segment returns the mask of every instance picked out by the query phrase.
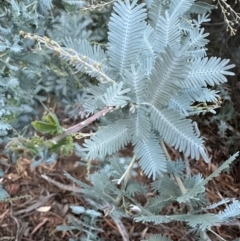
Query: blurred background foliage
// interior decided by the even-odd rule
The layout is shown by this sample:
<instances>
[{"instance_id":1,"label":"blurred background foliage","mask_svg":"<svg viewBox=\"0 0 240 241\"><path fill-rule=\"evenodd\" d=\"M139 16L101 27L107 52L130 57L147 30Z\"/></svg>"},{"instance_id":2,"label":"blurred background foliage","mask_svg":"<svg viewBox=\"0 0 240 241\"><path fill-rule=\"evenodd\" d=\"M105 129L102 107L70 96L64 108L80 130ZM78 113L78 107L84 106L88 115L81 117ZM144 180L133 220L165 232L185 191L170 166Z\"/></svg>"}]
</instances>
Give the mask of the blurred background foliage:
<instances>
[{"instance_id":1,"label":"blurred background foliage","mask_svg":"<svg viewBox=\"0 0 240 241\"><path fill-rule=\"evenodd\" d=\"M33 40L20 39L19 34L21 30L28 33L33 33L42 36L48 36L52 39L60 43L65 36L69 36L73 38L85 38L92 42L97 42L104 45L106 41L107 28L110 6L99 8L93 11L87 7L90 3L82 1L61 1L41 0L36 1L26 0L21 1L11 0L0 2L0 83L1 87L0 92L1 97L0 100L1 107L0 114L0 130L1 142L8 142L7 137L14 132L22 131L30 122L36 118L40 118L46 110L40 102L44 102L47 107L54 112L57 108L60 113L74 120L85 117L85 113L81 106L84 99L84 93L82 93L81 88L86 85L89 80L84 74L77 73L70 66L49 50L40 48ZM32 130L29 127L25 134ZM87 8L83 11L79 8L84 7Z\"/></svg>"},{"instance_id":2,"label":"blurred background foliage","mask_svg":"<svg viewBox=\"0 0 240 241\"><path fill-rule=\"evenodd\" d=\"M239 120L240 114L240 70L240 42L239 25L240 1L236 0L230 0L226 1L220 0L216 1L207 1L215 6L210 15L211 21L202 25L207 29L205 30L211 34L208 36L209 42L207 47L208 49L208 55L213 56L219 56L230 59L236 66L234 70L235 76L228 78L228 83L218 86L217 89L221 94L222 100L222 105L214 116L210 115L203 119L199 118L199 124L206 127L204 131L208 136L209 142L208 144L214 149L218 149L222 147L227 155L236 151L239 150L240 138Z\"/></svg>"}]
</instances>

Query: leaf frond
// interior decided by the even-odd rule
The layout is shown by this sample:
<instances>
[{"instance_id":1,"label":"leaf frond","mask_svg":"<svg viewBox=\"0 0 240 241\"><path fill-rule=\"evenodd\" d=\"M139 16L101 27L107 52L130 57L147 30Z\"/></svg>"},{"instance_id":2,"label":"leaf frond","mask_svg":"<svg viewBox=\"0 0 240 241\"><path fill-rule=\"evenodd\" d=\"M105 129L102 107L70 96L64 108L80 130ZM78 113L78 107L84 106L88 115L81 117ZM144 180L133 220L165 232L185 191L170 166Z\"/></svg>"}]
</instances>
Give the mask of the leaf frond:
<instances>
[{"instance_id":1,"label":"leaf frond","mask_svg":"<svg viewBox=\"0 0 240 241\"><path fill-rule=\"evenodd\" d=\"M111 106L120 107L126 105L127 103L130 99L131 98L125 95L123 95L127 93L131 90L129 88L125 89L122 89L123 83L123 82L118 83L120 84L115 83L111 86L106 89L104 94L101 100L107 106Z\"/></svg>"},{"instance_id":2,"label":"leaf frond","mask_svg":"<svg viewBox=\"0 0 240 241\"><path fill-rule=\"evenodd\" d=\"M148 85L147 96L149 97L147 101L159 108L166 106L169 101L180 89L180 85L179 83L183 81L187 76L189 69L189 62L187 62L187 56L179 56L175 55L173 50L168 46L165 50L161 55L161 58L156 59L154 67L150 76L150 80Z\"/></svg>"},{"instance_id":3,"label":"leaf frond","mask_svg":"<svg viewBox=\"0 0 240 241\"><path fill-rule=\"evenodd\" d=\"M152 106L151 109L150 118L154 126L159 133L163 138L166 143L174 147L180 151L183 151L186 155L199 160L200 156L201 155L207 163L209 159L206 154L203 147L203 142L201 138L197 134L199 133L194 133L193 125L192 125L190 120L186 119L181 119L180 114L173 110L165 109L159 110Z\"/></svg>"},{"instance_id":4,"label":"leaf frond","mask_svg":"<svg viewBox=\"0 0 240 241\"><path fill-rule=\"evenodd\" d=\"M91 160L98 157L103 157L107 155L110 155L114 153L125 146L130 140L129 130L127 126L128 125L128 121L127 120L123 120L119 119L121 120L115 122L115 123L111 124L106 127L104 127L96 133L88 140L82 145L84 145L84 149L87 153L86 159L91 159Z\"/></svg>"},{"instance_id":5,"label":"leaf frond","mask_svg":"<svg viewBox=\"0 0 240 241\"><path fill-rule=\"evenodd\" d=\"M135 63L136 60L139 56L142 44L142 40L146 23L145 24L146 13L145 4L141 4L137 5L137 0L130 2L130 0L126 0L124 4L121 0L115 3L113 8L115 12L112 15L110 19L108 36L109 40L108 50L109 60L111 67L121 76L125 69L129 69L130 65Z\"/></svg>"},{"instance_id":6,"label":"leaf frond","mask_svg":"<svg viewBox=\"0 0 240 241\"><path fill-rule=\"evenodd\" d=\"M144 173L149 177L152 176L153 180L155 180L157 175L162 175L162 173L166 171L166 159L161 148L157 139L153 135L148 138L149 139L143 140L139 140L134 147L134 150L135 154L140 160L139 164Z\"/></svg>"},{"instance_id":7,"label":"leaf frond","mask_svg":"<svg viewBox=\"0 0 240 241\"><path fill-rule=\"evenodd\" d=\"M189 72L188 78L182 83L184 87L200 87L204 86L205 87L208 85L214 86L215 84L219 84L223 83L227 81L226 75L232 76L234 73L228 70L234 67L236 65L232 64L228 65L229 61L229 60L224 59L223 61L219 58L213 57L209 58L205 57L207 58L199 58L194 60L192 64L191 69Z\"/></svg>"}]
</instances>

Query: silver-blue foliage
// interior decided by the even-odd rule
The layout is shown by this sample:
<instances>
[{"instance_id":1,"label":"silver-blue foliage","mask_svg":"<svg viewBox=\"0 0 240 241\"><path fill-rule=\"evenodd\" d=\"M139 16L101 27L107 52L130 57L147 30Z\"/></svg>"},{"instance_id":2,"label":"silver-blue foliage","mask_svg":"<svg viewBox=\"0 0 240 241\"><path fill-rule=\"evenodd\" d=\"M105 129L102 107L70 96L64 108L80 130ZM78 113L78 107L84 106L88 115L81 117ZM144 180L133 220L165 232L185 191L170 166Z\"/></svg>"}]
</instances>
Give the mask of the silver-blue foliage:
<instances>
[{"instance_id":1,"label":"silver-blue foliage","mask_svg":"<svg viewBox=\"0 0 240 241\"><path fill-rule=\"evenodd\" d=\"M126 0L125 2L118 1L114 4L113 11L109 24L107 52L103 52L99 46L89 44L84 40L77 41L70 38L65 39L65 46L74 50L74 56L61 53L62 57L68 60L78 70L97 78L101 83L95 86L89 86L85 107L87 112L94 113L106 106L121 107L121 119L97 132L84 144L84 149L87 153L87 158L93 159L99 156L112 154L128 143L133 143L134 151L145 174L154 178L159 174L166 172L166 158L157 142L159 138L191 158L198 159L202 156L205 161L210 161L204 149L203 140L195 123L186 118L190 115L204 113L209 111L213 112L216 105L212 105L208 108L194 106L195 102L214 103L218 101L219 96L217 92L206 87L226 82L226 76L234 74L229 70L235 66L228 61L215 57L209 58L205 56L205 46L209 41L205 38L209 35L201 27L201 23L209 21L207 13L212 8L207 5L195 4L192 0L172 1L150 1L147 6L143 3L139 4L135 1ZM196 13L197 9L200 14L190 25L191 13ZM149 19L146 11L148 5Z\"/></svg>"},{"instance_id":2,"label":"silver-blue foliage","mask_svg":"<svg viewBox=\"0 0 240 241\"><path fill-rule=\"evenodd\" d=\"M156 194L144 208L133 198L136 193L145 193L146 189L131 181L121 191L115 184L124 174L124 166L113 160L109 167L89 176L93 186L88 185L66 174L67 177L81 186L84 197L94 208L107 210L107 214L117 217L128 216L129 208L123 204L120 210L120 200L126 200L139 206L141 213L134 221L151 222L155 224L166 223L176 220L186 222L191 228L205 232L215 225L228 221L232 218L239 218L239 201L234 201L220 214L202 214L201 210L214 208L229 201L225 199L219 203L208 206L205 195L205 184L220 173L235 159L237 154L230 158L216 171L205 180L201 175L189 176L184 174L185 164L181 159L173 163L166 154L162 142L181 152L187 157L199 160L201 156L208 163L209 159L204 147L204 142L196 123L191 121L189 115L213 112L219 99L219 93L209 88L227 81L226 76L233 75L231 69L235 66L217 57L206 57L207 34L200 24L210 21L207 14L213 9L210 5L192 0L151 0L138 4L137 0L115 1L109 23L108 42L102 46L87 41L104 41L104 33L94 33L87 28L93 23L92 19L75 13L71 16L54 12L52 0L40 0L33 2L29 0L21 1L10 0L8 7L4 11L0 9L1 14L0 25L0 51L4 53L1 59L0 99L0 136L4 138L12 127L8 124L9 116L31 111L35 103L33 95L39 100L46 100L46 93L54 95L63 104L74 104L79 100L85 102L76 106L77 112L82 106L86 114L96 113L106 107L111 107L114 112L107 115L101 127L83 144L83 148L78 148L79 152L85 152L84 156L86 160L98 158L108 158L131 142L136 157L142 170L147 177L152 177L154 181L151 185L152 192ZM37 53L28 52L35 45L33 40L20 40L17 34L21 27L26 32L35 32L39 35L47 34L53 39L66 46L57 50L63 60L49 52L42 54L41 50ZM82 237L82 240L97 240L96 232L102 231L93 226L93 221L99 213L93 210L86 210L76 205L72 210L75 214L84 214L87 219L79 224L73 216L69 216L70 226L60 226L59 230L87 230L94 228L94 232L88 232L93 237ZM195 209L186 214L170 215L158 215L163 207L176 201ZM51 163L56 158L45 150L39 149L39 157L34 164L44 161ZM186 190L180 190L173 177L180 177ZM6 21L8 9L15 22L14 28ZM83 5L83 1L64 0L60 3ZM148 241L161 240L170 240L159 235L150 237ZM0 200L8 196L6 192L0 185ZM81 78L81 84L88 87L81 91L76 86ZM50 27L45 17L52 10ZM65 61L77 69L77 73L72 70ZM89 81L89 77L96 79L99 83ZM72 116L78 117L79 113L72 112ZM192 14L197 14L196 19L192 19ZM21 65L16 65L17 61L21 61Z\"/></svg>"},{"instance_id":3,"label":"silver-blue foliage","mask_svg":"<svg viewBox=\"0 0 240 241\"><path fill-rule=\"evenodd\" d=\"M96 73L85 66L79 70L96 77L101 83L94 85L89 84L85 107L88 112L95 113L107 106L114 107L115 118L110 115L105 117L101 129L97 131L83 144L83 148L78 150L86 152L86 160L102 157L108 158L129 143L135 146L133 150L141 168L146 176L151 177L155 180L151 185L152 191L156 194L145 207L137 204L142 213L134 219L140 222L166 223L176 220L185 222L194 230L203 234L212 227L239 216L239 201L234 202L225 209L223 214L201 213L204 208L216 207L230 201L225 199L219 203L208 206L205 189L207 182L215 177L233 161L238 154L231 157L214 173L205 179L201 175L191 176L184 174L185 164L181 159L176 162L169 161L162 144L163 142L181 152L187 157L199 160L201 156L207 163L209 159L204 147L204 142L196 123L187 117L194 114L204 114L208 112L213 112L218 106L219 92L207 87L218 85L227 81L226 77L234 74L230 71L235 65L229 64L229 60L206 56L207 33L201 28L201 24L209 21L209 13L212 9L211 5L190 0L174 0L170 1L154 0L139 4L135 1L126 0L115 2L109 26L107 50L101 58L100 50L95 52L95 59L99 58L102 67ZM104 170L89 176L93 186L90 191L86 185L67 174L69 178L83 187L83 192L86 197L91 197L91 204L96 208L106 202L120 212L118 198L122 195L132 202L137 203L131 196L138 191L138 185L133 184L118 192L108 179L118 170L114 181L119 181L119 175L123 176L123 170L114 165L112 172ZM158 215L162 208L175 201L187 205L190 209L188 214L169 215ZM77 52L77 56L82 57L81 46L70 46ZM178 183L171 177L180 178L184 188L180 189ZM93 57L89 54L86 58L86 64ZM191 14L198 14L194 21ZM166 240L159 236L157 240ZM153 235L149 240L156 240ZM98 48L92 44L92 49Z\"/></svg>"}]
</instances>

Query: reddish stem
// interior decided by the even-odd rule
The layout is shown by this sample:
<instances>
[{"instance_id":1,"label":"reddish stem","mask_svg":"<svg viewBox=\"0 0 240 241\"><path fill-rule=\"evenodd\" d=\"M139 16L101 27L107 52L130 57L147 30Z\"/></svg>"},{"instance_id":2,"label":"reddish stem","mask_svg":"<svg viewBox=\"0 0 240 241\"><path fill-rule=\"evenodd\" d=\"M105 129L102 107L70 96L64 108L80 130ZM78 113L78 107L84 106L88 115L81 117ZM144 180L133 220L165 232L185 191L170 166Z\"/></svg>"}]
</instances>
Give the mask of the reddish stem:
<instances>
[{"instance_id":1,"label":"reddish stem","mask_svg":"<svg viewBox=\"0 0 240 241\"><path fill-rule=\"evenodd\" d=\"M107 113L113 110L113 107L105 107L104 109L98 112L92 116L85 120L75 125L70 127L67 129L61 134L51 139L52 142L57 142L63 139L69 135L77 133L79 131L90 124L91 123L97 119L98 119L103 116Z\"/></svg>"}]
</instances>

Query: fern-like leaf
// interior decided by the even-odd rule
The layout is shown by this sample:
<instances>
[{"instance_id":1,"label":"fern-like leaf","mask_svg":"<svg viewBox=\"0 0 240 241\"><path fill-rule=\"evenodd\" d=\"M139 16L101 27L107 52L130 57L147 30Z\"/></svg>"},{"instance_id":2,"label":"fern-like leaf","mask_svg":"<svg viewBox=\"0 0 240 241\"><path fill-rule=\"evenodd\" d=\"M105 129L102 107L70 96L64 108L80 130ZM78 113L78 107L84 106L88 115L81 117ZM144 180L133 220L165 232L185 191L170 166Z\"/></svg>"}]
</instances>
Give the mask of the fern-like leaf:
<instances>
[{"instance_id":1,"label":"fern-like leaf","mask_svg":"<svg viewBox=\"0 0 240 241\"><path fill-rule=\"evenodd\" d=\"M144 99L144 95L146 87L146 74L145 70L142 65L138 65L140 66L136 69L133 64L131 67L131 71L125 70L124 73L124 79L125 79L128 86L131 90L131 91L129 94L130 97L131 95L131 100L132 104L134 102L138 104L142 102Z\"/></svg>"},{"instance_id":2,"label":"fern-like leaf","mask_svg":"<svg viewBox=\"0 0 240 241\"><path fill-rule=\"evenodd\" d=\"M99 45L90 45L90 43L84 39L80 40L73 39L69 37L64 37L66 38L62 41L66 47L63 48L64 52L62 51L59 52L62 58L70 62L77 70L88 74L93 77L96 77L99 81L103 81L108 80L106 81L114 82L110 78L106 76L105 72L109 70L108 69L106 62L106 57L104 51L101 49Z\"/></svg>"},{"instance_id":3,"label":"fern-like leaf","mask_svg":"<svg viewBox=\"0 0 240 241\"><path fill-rule=\"evenodd\" d=\"M153 28L156 28L157 23L159 22L160 17L162 17L167 9L168 5L166 2L164 5L162 0L152 0L152 1L149 11L149 15L150 23Z\"/></svg>"},{"instance_id":4,"label":"fern-like leaf","mask_svg":"<svg viewBox=\"0 0 240 241\"><path fill-rule=\"evenodd\" d=\"M102 109L106 106L104 102L103 103L103 99L105 92L106 88L110 87L111 86L110 83L100 83L97 85L91 85L88 90L87 88L86 91L88 94L86 97L86 99L83 105L84 109L90 113L94 113L97 109Z\"/></svg>"},{"instance_id":5,"label":"fern-like leaf","mask_svg":"<svg viewBox=\"0 0 240 241\"><path fill-rule=\"evenodd\" d=\"M93 199L105 200L110 201L114 201L114 197L112 197L106 193L101 191L103 190L101 189L100 191L99 189L89 185L75 178L68 173L64 171L64 175L69 179L78 185L83 189L79 191L82 193L87 197L87 196L92 198ZM101 182L99 185L102 185L103 189L105 186L105 184Z\"/></svg>"},{"instance_id":6,"label":"fern-like leaf","mask_svg":"<svg viewBox=\"0 0 240 241\"><path fill-rule=\"evenodd\" d=\"M212 226L217 226L222 222L221 218L217 215L211 214L212 213L209 213L205 214L199 214L195 215L189 214L177 215L167 216L173 220L184 221L188 223L188 225L192 227L193 229L198 230L205 231L211 229Z\"/></svg>"},{"instance_id":7,"label":"fern-like leaf","mask_svg":"<svg viewBox=\"0 0 240 241\"><path fill-rule=\"evenodd\" d=\"M131 181L129 181L126 188L126 191L128 195L133 196L136 194L140 193L141 194L146 194L146 188L144 186L137 182Z\"/></svg>"},{"instance_id":8,"label":"fern-like leaf","mask_svg":"<svg viewBox=\"0 0 240 241\"><path fill-rule=\"evenodd\" d=\"M236 65L232 64L228 65L229 61L229 60L224 59L223 61L219 58L214 57L208 58L207 57L202 59L200 58L194 60L192 64L191 69L189 72L188 78L183 82L183 86L187 88L188 87L200 87L204 86L205 87L208 85L215 86L213 85L223 83L227 81L227 79L224 75L229 75L231 76L235 74L233 72L228 71Z\"/></svg>"},{"instance_id":9,"label":"fern-like leaf","mask_svg":"<svg viewBox=\"0 0 240 241\"><path fill-rule=\"evenodd\" d=\"M167 223L171 221L167 216L161 215L152 215L150 216L141 216L137 217L134 219L136 222L140 222L144 223L151 222L155 224Z\"/></svg>"},{"instance_id":10,"label":"fern-like leaf","mask_svg":"<svg viewBox=\"0 0 240 241\"><path fill-rule=\"evenodd\" d=\"M154 68L150 76L150 80L148 85L147 96L149 97L148 102L157 107L160 108L164 107L175 94L180 90L180 86L179 82L182 82L186 77L188 73L189 69L189 62L187 62L188 56L176 56L171 48L168 46L165 50L161 55L161 59L157 59L155 62Z\"/></svg>"},{"instance_id":11,"label":"fern-like leaf","mask_svg":"<svg viewBox=\"0 0 240 241\"><path fill-rule=\"evenodd\" d=\"M193 102L193 101L189 100L191 99L186 98L186 94L185 96L181 91L179 94L170 99L169 104L169 109L173 109L179 112L182 117L185 117L189 115L188 112L189 109L190 111L190 107Z\"/></svg>"},{"instance_id":12,"label":"fern-like leaf","mask_svg":"<svg viewBox=\"0 0 240 241\"><path fill-rule=\"evenodd\" d=\"M238 151L237 153L236 153L227 160L216 170L203 181L202 180L202 185L205 185L206 184L215 177L217 177L224 169L228 168L231 163L238 157L239 153Z\"/></svg>"},{"instance_id":13,"label":"fern-like leaf","mask_svg":"<svg viewBox=\"0 0 240 241\"><path fill-rule=\"evenodd\" d=\"M201 138L194 132L193 127L190 120L186 119L181 119L180 115L176 111L172 110L166 109L159 110L152 106L151 109L150 118L153 123L153 125L166 142L170 145L173 146L180 151L183 151L186 155L198 160L200 158L200 154L206 162L209 162L209 159L206 154L203 147L203 142Z\"/></svg>"},{"instance_id":14,"label":"fern-like leaf","mask_svg":"<svg viewBox=\"0 0 240 241\"><path fill-rule=\"evenodd\" d=\"M126 102L130 100L130 97L123 95L129 92L130 90L129 88L122 90L123 82L121 82L118 84L114 83L112 86L108 87L105 91L105 93L101 99L103 103L105 103L106 106L115 106L117 107L126 105L128 103Z\"/></svg>"},{"instance_id":15,"label":"fern-like leaf","mask_svg":"<svg viewBox=\"0 0 240 241\"><path fill-rule=\"evenodd\" d=\"M179 159L175 161L168 160L167 163L167 172L171 175L183 176L184 175L184 171L186 168L186 164L183 160Z\"/></svg>"},{"instance_id":16,"label":"fern-like leaf","mask_svg":"<svg viewBox=\"0 0 240 241\"><path fill-rule=\"evenodd\" d=\"M186 179L185 179L183 183L184 183L185 187L188 191L177 198L177 201L180 203L185 203L190 200L198 200L198 196L204 193L205 189L204 185L202 185L202 179L201 175L197 175L197 176L190 177Z\"/></svg>"},{"instance_id":17,"label":"fern-like leaf","mask_svg":"<svg viewBox=\"0 0 240 241\"><path fill-rule=\"evenodd\" d=\"M240 216L240 201L236 200L235 200L231 203L233 204L228 205L223 211L223 212L218 215L222 220L227 221L230 219L228 218L239 218Z\"/></svg>"},{"instance_id":18,"label":"fern-like leaf","mask_svg":"<svg viewBox=\"0 0 240 241\"><path fill-rule=\"evenodd\" d=\"M154 49L153 45L155 38L155 33L153 28L149 25L147 25L144 32L142 48L144 53L143 57L144 55L145 59L147 57L151 57L153 58L155 54L154 53Z\"/></svg>"},{"instance_id":19,"label":"fern-like leaf","mask_svg":"<svg viewBox=\"0 0 240 241\"><path fill-rule=\"evenodd\" d=\"M201 210L205 210L203 211L207 210L214 209L221 205L226 204L230 202L231 202L231 200L227 198L225 198L221 200L220 201L213 204L207 206L201 209Z\"/></svg>"},{"instance_id":20,"label":"fern-like leaf","mask_svg":"<svg viewBox=\"0 0 240 241\"><path fill-rule=\"evenodd\" d=\"M150 199L149 203L147 207L151 212L157 214L168 204L173 202L174 200L174 198L170 197L166 195L167 196L163 195L157 195ZM161 192L164 192L162 189Z\"/></svg>"},{"instance_id":21,"label":"fern-like leaf","mask_svg":"<svg viewBox=\"0 0 240 241\"><path fill-rule=\"evenodd\" d=\"M152 176L153 180L155 179L158 174L162 175L162 173L166 171L166 159L165 157L158 141L153 135L149 139L145 140L139 140L136 144L134 148L135 155L140 159L139 165L140 165L143 171L148 177Z\"/></svg>"},{"instance_id":22,"label":"fern-like leaf","mask_svg":"<svg viewBox=\"0 0 240 241\"><path fill-rule=\"evenodd\" d=\"M180 191L177 185L172 178L164 176L163 178L160 178L155 181L151 183L151 190L156 193L157 192L163 193L165 197L172 197L172 198L176 197L180 195Z\"/></svg>"},{"instance_id":23,"label":"fern-like leaf","mask_svg":"<svg viewBox=\"0 0 240 241\"><path fill-rule=\"evenodd\" d=\"M196 27L197 28L193 28L191 32L190 30L190 46L194 48L198 48L203 47L207 44L208 44L209 40L206 39L206 37L210 34L208 33L204 33L204 28L200 29Z\"/></svg>"},{"instance_id":24,"label":"fern-like leaf","mask_svg":"<svg viewBox=\"0 0 240 241\"><path fill-rule=\"evenodd\" d=\"M207 53L206 55L207 48L200 48L198 49L190 50L190 54L191 54L193 59L201 58L206 57Z\"/></svg>"},{"instance_id":25,"label":"fern-like leaf","mask_svg":"<svg viewBox=\"0 0 240 241\"><path fill-rule=\"evenodd\" d=\"M106 127L104 127L96 133L88 140L84 143L84 151L88 151L86 158L89 159L93 159L97 157L103 157L107 155L110 155L114 153L125 146L126 144L130 142L130 139L129 130L127 126L128 124L128 120L123 120L121 119Z\"/></svg>"},{"instance_id":26,"label":"fern-like leaf","mask_svg":"<svg viewBox=\"0 0 240 241\"><path fill-rule=\"evenodd\" d=\"M170 18L168 11L167 12L166 10L164 18L162 15L159 19L157 23L155 32L154 49L156 53L161 53L168 44L171 48L172 48L178 45L180 41L180 37L179 24L179 18L176 16Z\"/></svg>"},{"instance_id":27,"label":"fern-like leaf","mask_svg":"<svg viewBox=\"0 0 240 241\"><path fill-rule=\"evenodd\" d=\"M211 5L205 2L198 1L200 2L194 2L191 7L189 11L189 12L197 14L203 14L210 13L213 8L214 10L215 6L213 5Z\"/></svg>"},{"instance_id":28,"label":"fern-like leaf","mask_svg":"<svg viewBox=\"0 0 240 241\"><path fill-rule=\"evenodd\" d=\"M196 87L197 88L192 87L192 88L181 89L183 90L179 93L179 97L177 96L173 98L177 101L179 101L179 98L183 99L183 96L187 96L191 101L192 102L196 102L194 101L201 102L216 102L219 98L219 91L213 90L211 90L207 88Z\"/></svg>"},{"instance_id":29,"label":"fern-like leaf","mask_svg":"<svg viewBox=\"0 0 240 241\"><path fill-rule=\"evenodd\" d=\"M172 0L170 5L169 12L171 17L178 17L183 15L189 10L192 5L194 1L195 0Z\"/></svg>"},{"instance_id":30,"label":"fern-like leaf","mask_svg":"<svg viewBox=\"0 0 240 241\"><path fill-rule=\"evenodd\" d=\"M149 138L150 134L151 126L150 127L149 117L147 116L147 112L145 107L144 106L140 106L132 116L130 120L131 124L130 125L130 132L132 136L132 143L134 144L138 142L140 140L145 140Z\"/></svg>"},{"instance_id":31,"label":"fern-like leaf","mask_svg":"<svg viewBox=\"0 0 240 241\"><path fill-rule=\"evenodd\" d=\"M193 19L194 26L198 27L199 29L201 26L201 24L208 22L212 19L208 18L209 16L209 14L200 14L202 15L198 15L197 18L198 19Z\"/></svg>"},{"instance_id":32,"label":"fern-like leaf","mask_svg":"<svg viewBox=\"0 0 240 241\"><path fill-rule=\"evenodd\" d=\"M115 12L112 15L110 19L108 37L109 35L109 41L108 52L110 64L114 69L117 72L122 75L124 70L130 68L131 64L134 64L139 56L142 44L142 40L146 23L145 24L146 13L146 9L144 9L145 4L141 4L137 5L137 0L130 2L130 0L126 0L124 4L121 0L115 3L113 8Z\"/></svg>"}]
</instances>

